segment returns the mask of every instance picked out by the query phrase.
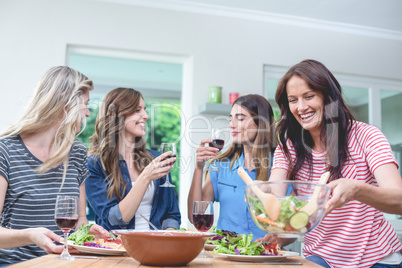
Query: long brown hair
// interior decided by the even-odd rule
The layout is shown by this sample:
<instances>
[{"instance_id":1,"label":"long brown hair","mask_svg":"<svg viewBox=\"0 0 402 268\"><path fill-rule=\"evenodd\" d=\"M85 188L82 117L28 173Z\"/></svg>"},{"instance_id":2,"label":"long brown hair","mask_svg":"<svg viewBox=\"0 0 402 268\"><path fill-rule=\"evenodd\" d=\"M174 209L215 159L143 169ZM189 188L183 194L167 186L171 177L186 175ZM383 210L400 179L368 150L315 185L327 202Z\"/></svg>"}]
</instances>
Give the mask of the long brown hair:
<instances>
[{"instance_id":1,"label":"long brown hair","mask_svg":"<svg viewBox=\"0 0 402 268\"><path fill-rule=\"evenodd\" d=\"M324 117L321 124L321 130L320 137L322 142L326 145L329 164L328 169L331 174L331 180L341 177L341 170L348 156L348 136L353 123L355 119L345 104L342 95L341 86L330 71L320 62L313 60L305 60L290 68L280 81L278 85L275 97L281 111L281 116L278 118L277 133L278 142L282 145L282 149L290 164L289 167L288 178L292 181L304 162L308 163L311 177L312 173L312 153L313 141L309 132L302 128L291 112L289 108L287 93L287 83L294 75L304 80L312 90L323 94L324 98ZM286 141L288 140L292 142L296 152L296 159L293 164L291 157Z\"/></svg>"},{"instance_id":2,"label":"long brown hair","mask_svg":"<svg viewBox=\"0 0 402 268\"><path fill-rule=\"evenodd\" d=\"M126 116L130 115L136 111L140 102L143 98L141 93L131 88L116 88L109 92L105 97L100 108L96 121L95 128L95 134L90 138L91 146L89 150L89 154L99 156L102 166L106 173L109 179L108 186L108 198L112 199L113 194L120 200L124 197L119 193L122 188L124 193L127 186L122 177L119 166L119 143L122 142L121 135L124 131L124 120ZM140 174L143 170L153 159L152 155L145 149L146 141L141 137L137 137L135 141L135 148L133 148L134 159L133 162Z\"/></svg>"},{"instance_id":3,"label":"long brown hair","mask_svg":"<svg viewBox=\"0 0 402 268\"><path fill-rule=\"evenodd\" d=\"M271 162L271 155L275 147L273 143L274 121L273 111L269 102L262 96L255 94L250 94L239 97L233 104L232 107L237 104L246 109L250 113L253 118L254 122L257 126L257 135L252 145L253 147L252 152L253 160L257 160L259 161L254 161L257 180L266 181L268 180L269 170ZM230 167L232 168L234 162L238 160L244 149L243 145L232 143L228 150L216 158L219 159L231 159Z\"/></svg>"}]
</instances>

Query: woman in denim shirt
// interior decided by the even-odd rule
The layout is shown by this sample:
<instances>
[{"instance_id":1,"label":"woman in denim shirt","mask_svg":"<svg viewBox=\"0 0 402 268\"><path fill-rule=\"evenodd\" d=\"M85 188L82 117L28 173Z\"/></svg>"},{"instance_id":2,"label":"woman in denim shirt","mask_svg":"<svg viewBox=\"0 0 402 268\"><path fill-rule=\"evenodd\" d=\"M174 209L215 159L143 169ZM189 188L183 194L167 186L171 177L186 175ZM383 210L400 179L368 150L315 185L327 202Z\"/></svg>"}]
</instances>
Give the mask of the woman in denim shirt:
<instances>
[{"instance_id":1,"label":"woman in denim shirt","mask_svg":"<svg viewBox=\"0 0 402 268\"><path fill-rule=\"evenodd\" d=\"M246 185L237 173L238 167L243 167L253 180L267 181L268 177L272 151L274 147L272 143L272 136L273 112L269 103L264 97L254 94L239 97L233 104L230 116L231 120L229 126L233 141L231 145L226 152L218 156L218 149L205 145L213 141L209 139L202 140L200 146L197 150L197 162L193 177L188 199L188 216L190 221L192 221L192 210L193 202L198 200L211 201L215 201L220 203L220 208L219 217L217 225L217 229L232 231L242 234L253 234L253 239L264 237L265 233L256 226L252 219L247 207L244 197L244 189ZM203 168L206 160L217 157L218 172L208 172L205 177L204 187L202 187Z\"/></svg>"},{"instance_id":2,"label":"woman in denim shirt","mask_svg":"<svg viewBox=\"0 0 402 268\"><path fill-rule=\"evenodd\" d=\"M161 180L170 177L170 171L176 158L167 159L171 152L160 155L158 152L145 149L145 124L148 118L144 101L140 92L130 88L116 88L107 94L102 103L96 122L95 134L91 138L91 147L89 151L88 164L90 176L86 181L86 190L87 198L95 213L95 222L107 229L150 229L149 225L140 215L144 216L160 229L179 229L181 221L181 217L173 188L165 187L159 187Z\"/></svg>"}]
</instances>

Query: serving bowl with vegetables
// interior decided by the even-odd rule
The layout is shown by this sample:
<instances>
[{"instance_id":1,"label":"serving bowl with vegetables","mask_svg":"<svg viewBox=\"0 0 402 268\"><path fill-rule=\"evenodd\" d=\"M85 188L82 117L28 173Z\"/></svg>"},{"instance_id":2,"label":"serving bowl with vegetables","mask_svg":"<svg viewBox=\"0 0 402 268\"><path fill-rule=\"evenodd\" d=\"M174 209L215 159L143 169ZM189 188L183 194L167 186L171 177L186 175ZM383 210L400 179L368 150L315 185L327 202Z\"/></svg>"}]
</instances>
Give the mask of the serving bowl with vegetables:
<instances>
[{"instance_id":1,"label":"serving bowl with vegetables","mask_svg":"<svg viewBox=\"0 0 402 268\"><path fill-rule=\"evenodd\" d=\"M325 206L329 198L330 190L325 184L328 179L328 174L324 173L318 185L317 183L294 181L265 182L249 184L245 189L246 201L253 220L260 229L268 233L277 235L281 237L299 237L310 231L319 224L325 213ZM268 194L273 197L268 200L260 197ZM270 213L265 212L269 209Z\"/></svg>"}]
</instances>

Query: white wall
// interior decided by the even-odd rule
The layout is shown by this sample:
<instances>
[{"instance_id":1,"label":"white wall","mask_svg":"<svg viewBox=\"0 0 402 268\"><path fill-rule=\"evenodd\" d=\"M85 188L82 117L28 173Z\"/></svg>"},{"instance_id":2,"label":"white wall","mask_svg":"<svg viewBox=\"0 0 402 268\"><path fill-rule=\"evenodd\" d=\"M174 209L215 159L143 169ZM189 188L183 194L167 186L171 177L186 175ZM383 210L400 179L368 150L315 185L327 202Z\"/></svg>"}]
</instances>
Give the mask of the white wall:
<instances>
[{"instance_id":1,"label":"white wall","mask_svg":"<svg viewBox=\"0 0 402 268\"><path fill-rule=\"evenodd\" d=\"M32 93L33 88L43 73L51 66L65 64L67 45L78 45L130 50L140 52L172 54L187 57L192 60L190 83L187 88L193 94L185 94L186 114L193 115L197 113L199 105L208 100L207 88L211 85L223 85L223 101L228 103L228 93L232 91L263 94L263 64L291 66L303 59L312 58L322 61L327 67L336 72L401 79L402 42L398 41L330 31L282 25L265 22L175 11L104 3L82 0L0 0L0 75L2 99L0 107L0 130L15 120ZM181 185L181 207L184 223L186 220L186 198L193 169L188 169L182 174ZM194 149L182 144L184 156L193 157Z\"/></svg>"}]
</instances>

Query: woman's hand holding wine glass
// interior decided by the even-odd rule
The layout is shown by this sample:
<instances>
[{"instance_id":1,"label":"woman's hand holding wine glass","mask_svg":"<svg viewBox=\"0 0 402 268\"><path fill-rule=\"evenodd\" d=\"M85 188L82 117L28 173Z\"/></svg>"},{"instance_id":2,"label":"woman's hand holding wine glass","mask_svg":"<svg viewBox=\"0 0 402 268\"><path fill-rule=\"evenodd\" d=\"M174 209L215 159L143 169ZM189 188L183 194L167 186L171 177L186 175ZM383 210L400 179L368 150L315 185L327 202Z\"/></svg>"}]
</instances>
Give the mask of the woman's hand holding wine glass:
<instances>
[{"instance_id":1,"label":"woman's hand holding wine glass","mask_svg":"<svg viewBox=\"0 0 402 268\"><path fill-rule=\"evenodd\" d=\"M224 132L220 130L214 129L212 129L211 136L212 143L209 143L209 147L217 148L220 152L223 149L224 145L224 138L225 140ZM210 171L219 171L219 169L216 164L216 158L215 158L212 164L209 166L207 170Z\"/></svg>"},{"instance_id":2,"label":"woman's hand holding wine glass","mask_svg":"<svg viewBox=\"0 0 402 268\"><path fill-rule=\"evenodd\" d=\"M62 195L58 195L56 200L55 215L55 219L57 226L61 229L64 234L64 249L60 256L55 259L67 260L71 260L76 259L70 255L68 251L68 236L70 231L76 226L78 219L78 197L76 196Z\"/></svg>"},{"instance_id":3,"label":"woman's hand holding wine glass","mask_svg":"<svg viewBox=\"0 0 402 268\"><path fill-rule=\"evenodd\" d=\"M150 163L146 166L140 175L139 178L147 180L149 182L151 182L164 176L168 174L174 165L172 163L177 159L170 157L172 154L172 152L165 152L167 153L163 153L157 157Z\"/></svg>"}]
</instances>

